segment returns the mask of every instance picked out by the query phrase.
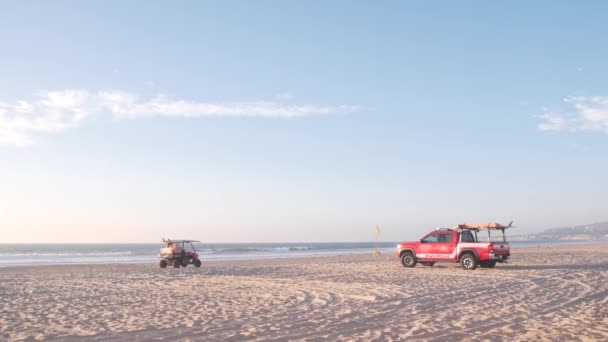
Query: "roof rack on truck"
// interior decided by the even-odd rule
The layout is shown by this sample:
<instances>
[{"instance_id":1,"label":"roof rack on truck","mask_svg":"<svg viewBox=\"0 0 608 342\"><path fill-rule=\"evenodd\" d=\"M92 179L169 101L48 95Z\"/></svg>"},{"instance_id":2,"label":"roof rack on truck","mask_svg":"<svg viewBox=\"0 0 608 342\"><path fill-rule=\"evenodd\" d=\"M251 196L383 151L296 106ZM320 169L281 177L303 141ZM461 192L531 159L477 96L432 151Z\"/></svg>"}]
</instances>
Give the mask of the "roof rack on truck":
<instances>
[{"instance_id":1,"label":"roof rack on truck","mask_svg":"<svg viewBox=\"0 0 608 342\"><path fill-rule=\"evenodd\" d=\"M477 233L481 230L487 230L488 234L488 243L491 239L490 232L493 230L501 230L502 234L503 241L506 241L506 237L505 230L512 227L513 220L507 225L501 225L503 224L488 222L490 223L485 223L459 224L452 229L459 231L468 230L475 232L475 236L477 237Z\"/></svg>"}]
</instances>

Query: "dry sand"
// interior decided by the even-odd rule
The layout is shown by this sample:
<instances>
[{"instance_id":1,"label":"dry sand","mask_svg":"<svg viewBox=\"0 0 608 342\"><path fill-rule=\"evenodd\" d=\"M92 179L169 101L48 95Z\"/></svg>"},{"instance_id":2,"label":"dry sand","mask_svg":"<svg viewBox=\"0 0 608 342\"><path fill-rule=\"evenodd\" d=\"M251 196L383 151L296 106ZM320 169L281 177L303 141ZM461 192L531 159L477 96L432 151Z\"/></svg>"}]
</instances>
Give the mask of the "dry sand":
<instances>
[{"instance_id":1,"label":"dry sand","mask_svg":"<svg viewBox=\"0 0 608 342\"><path fill-rule=\"evenodd\" d=\"M56 340L130 341L147 340L183 341L265 340L453 341L608 341L608 243L588 246L514 249L512 262L489 269L465 271L453 264L440 264L430 267L403 268L393 254L379 257L352 256L236 262L210 263L199 269L160 269L155 265L111 265L10 268L0 269L0 341L41 339Z\"/></svg>"}]
</instances>

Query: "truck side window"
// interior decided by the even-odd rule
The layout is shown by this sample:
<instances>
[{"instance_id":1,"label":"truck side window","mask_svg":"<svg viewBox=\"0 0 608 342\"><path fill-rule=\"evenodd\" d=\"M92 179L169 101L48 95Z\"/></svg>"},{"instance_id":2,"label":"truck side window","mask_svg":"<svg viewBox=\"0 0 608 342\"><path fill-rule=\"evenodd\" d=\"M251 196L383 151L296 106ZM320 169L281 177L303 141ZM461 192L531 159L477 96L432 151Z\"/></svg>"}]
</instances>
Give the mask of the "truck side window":
<instances>
[{"instance_id":1,"label":"truck side window","mask_svg":"<svg viewBox=\"0 0 608 342\"><path fill-rule=\"evenodd\" d=\"M438 242L438 240L439 234L431 234L422 240L422 242L427 243L434 243Z\"/></svg>"},{"instance_id":2,"label":"truck side window","mask_svg":"<svg viewBox=\"0 0 608 342\"><path fill-rule=\"evenodd\" d=\"M451 234L441 234L440 236L439 234L439 238L438 242L443 243L448 243L453 241L453 235Z\"/></svg>"},{"instance_id":3,"label":"truck side window","mask_svg":"<svg viewBox=\"0 0 608 342\"><path fill-rule=\"evenodd\" d=\"M461 241L464 242L475 242L474 239L473 235L468 231L463 231L461 235Z\"/></svg>"}]
</instances>

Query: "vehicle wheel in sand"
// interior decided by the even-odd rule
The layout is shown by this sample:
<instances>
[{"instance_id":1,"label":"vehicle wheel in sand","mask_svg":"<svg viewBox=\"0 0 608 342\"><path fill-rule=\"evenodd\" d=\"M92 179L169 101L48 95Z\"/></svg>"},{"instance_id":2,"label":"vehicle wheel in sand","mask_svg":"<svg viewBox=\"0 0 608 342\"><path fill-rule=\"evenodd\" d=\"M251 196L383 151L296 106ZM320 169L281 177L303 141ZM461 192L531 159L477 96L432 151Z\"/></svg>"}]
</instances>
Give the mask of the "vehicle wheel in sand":
<instances>
[{"instance_id":1,"label":"vehicle wheel in sand","mask_svg":"<svg viewBox=\"0 0 608 342\"><path fill-rule=\"evenodd\" d=\"M173 267L175 268L179 268L181 265L181 260L177 259L173 261Z\"/></svg>"},{"instance_id":2,"label":"vehicle wheel in sand","mask_svg":"<svg viewBox=\"0 0 608 342\"><path fill-rule=\"evenodd\" d=\"M185 258L181 260L181 266L183 267L187 267L187 266L189 263L188 259Z\"/></svg>"},{"instance_id":3,"label":"vehicle wheel in sand","mask_svg":"<svg viewBox=\"0 0 608 342\"><path fill-rule=\"evenodd\" d=\"M163 259L163 260L160 261L160 268L166 268L168 264L167 265L167 261Z\"/></svg>"},{"instance_id":4,"label":"vehicle wheel in sand","mask_svg":"<svg viewBox=\"0 0 608 342\"><path fill-rule=\"evenodd\" d=\"M401 257L401 262L404 267L415 267L417 262L416 258L415 257L412 252L407 251L403 253Z\"/></svg>"},{"instance_id":5,"label":"vehicle wheel in sand","mask_svg":"<svg viewBox=\"0 0 608 342\"><path fill-rule=\"evenodd\" d=\"M430 267L434 265L436 263L432 262L422 262L420 263L424 266L428 266Z\"/></svg>"},{"instance_id":6,"label":"vehicle wheel in sand","mask_svg":"<svg viewBox=\"0 0 608 342\"><path fill-rule=\"evenodd\" d=\"M201 261L198 259L194 259L193 261L193 265L198 268L199 267L201 266Z\"/></svg>"},{"instance_id":7,"label":"vehicle wheel in sand","mask_svg":"<svg viewBox=\"0 0 608 342\"><path fill-rule=\"evenodd\" d=\"M473 254L467 253L468 254L464 254L461 258L461 264L463 269L468 270L473 270L477 268L477 260L475 256Z\"/></svg>"},{"instance_id":8,"label":"vehicle wheel in sand","mask_svg":"<svg viewBox=\"0 0 608 342\"><path fill-rule=\"evenodd\" d=\"M485 268L495 268L496 264L496 261L494 260L490 260L488 261L484 261L480 262L480 267Z\"/></svg>"}]
</instances>

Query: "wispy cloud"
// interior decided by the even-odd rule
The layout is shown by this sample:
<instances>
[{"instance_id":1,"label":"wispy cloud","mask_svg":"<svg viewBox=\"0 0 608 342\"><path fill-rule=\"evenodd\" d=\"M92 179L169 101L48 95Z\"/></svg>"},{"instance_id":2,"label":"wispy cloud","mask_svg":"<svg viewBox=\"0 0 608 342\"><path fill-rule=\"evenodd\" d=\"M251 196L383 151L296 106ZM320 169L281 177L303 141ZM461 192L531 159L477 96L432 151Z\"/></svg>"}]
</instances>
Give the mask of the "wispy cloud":
<instances>
[{"instance_id":1,"label":"wispy cloud","mask_svg":"<svg viewBox=\"0 0 608 342\"><path fill-rule=\"evenodd\" d=\"M153 97L144 98L128 92L113 90L91 92L84 90L64 90L39 93L35 101L18 101L14 103L0 102L0 144L9 144L19 146L26 146L32 143L35 134L58 132L79 126L82 122L95 115L109 115L118 120L151 117L199 118L204 117L247 117L290 118L353 112L358 111L359 107L349 105L329 106L307 105L295 105L270 101L234 102L206 102L186 100L160 94Z\"/></svg>"},{"instance_id":2,"label":"wispy cloud","mask_svg":"<svg viewBox=\"0 0 608 342\"><path fill-rule=\"evenodd\" d=\"M571 109L565 113L553 112L544 107L544 114L540 116L542 121L536 127L542 131L598 131L608 134L608 97L600 96L572 96L567 97L563 100Z\"/></svg>"}]
</instances>

